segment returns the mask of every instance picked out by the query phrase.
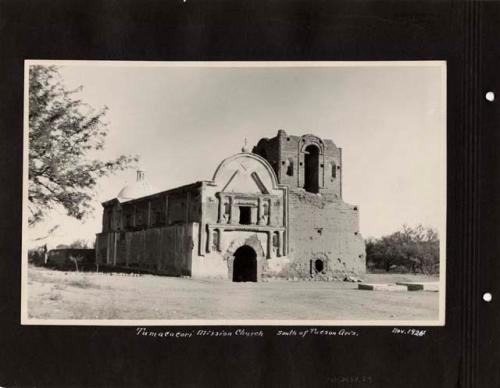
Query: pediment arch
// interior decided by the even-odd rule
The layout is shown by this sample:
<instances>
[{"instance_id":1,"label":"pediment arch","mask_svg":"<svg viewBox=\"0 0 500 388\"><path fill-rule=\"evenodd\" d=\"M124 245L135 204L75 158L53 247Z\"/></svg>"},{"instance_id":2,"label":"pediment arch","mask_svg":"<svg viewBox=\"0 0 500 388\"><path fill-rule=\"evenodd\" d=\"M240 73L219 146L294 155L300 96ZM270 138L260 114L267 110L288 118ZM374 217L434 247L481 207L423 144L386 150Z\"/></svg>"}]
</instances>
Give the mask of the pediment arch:
<instances>
[{"instance_id":1,"label":"pediment arch","mask_svg":"<svg viewBox=\"0 0 500 388\"><path fill-rule=\"evenodd\" d=\"M252 153L239 153L223 160L216 169L212 179L215 184L220 187L222 192L232 191L249 192L268 194L272 191L279 188L277 177L269 162L260 156Z\"/></svg>"}]
</instances>

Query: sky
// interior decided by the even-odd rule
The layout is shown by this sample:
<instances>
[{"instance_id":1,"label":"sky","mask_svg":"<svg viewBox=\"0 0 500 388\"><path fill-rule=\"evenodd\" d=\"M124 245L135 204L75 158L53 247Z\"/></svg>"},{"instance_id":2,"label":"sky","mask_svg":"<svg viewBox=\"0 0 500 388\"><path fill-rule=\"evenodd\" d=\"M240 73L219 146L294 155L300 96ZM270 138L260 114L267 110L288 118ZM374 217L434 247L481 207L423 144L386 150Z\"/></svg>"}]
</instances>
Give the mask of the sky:
<instances>
[{"instance_id":1,"label":"sky","mask_svg":"<svg viewBox=\"0 0 500 388\"><path fill-rule=\"evenodd\" d=\"M360 232L365 237L378 237L395 232L404 224L434 227L443 235L445 228L446 168L446 139L445 66L443 62L379 63L375 65L361 62L313 66L303 63L284 66L245 63L211 66L151 63L146 66L124 62L107 65L96 62L60 62L60 73L69 89L82 85L81 99L96 108L107 106L106 120L110 123L105 150L98 157L106 160L124 154L137 154L148 181L160 191L201 180L210 180L217 166L223 159L241 151L245 138L252 147L263 137L274 137L280 128L292 135L313 134L330 140L343 149L343 200L360 208ZM76 239L93 240L101 228L102 210L100 203L115 197L122 187L135 181L136 170L128 170L100 180L94 205L96 211L82 222L66 217L63 211L54 211L48 221L28 231L30 241L46 234L47 229L59 225L51 240L52 245L72 242Z\"/></svg>"}]
</instances>

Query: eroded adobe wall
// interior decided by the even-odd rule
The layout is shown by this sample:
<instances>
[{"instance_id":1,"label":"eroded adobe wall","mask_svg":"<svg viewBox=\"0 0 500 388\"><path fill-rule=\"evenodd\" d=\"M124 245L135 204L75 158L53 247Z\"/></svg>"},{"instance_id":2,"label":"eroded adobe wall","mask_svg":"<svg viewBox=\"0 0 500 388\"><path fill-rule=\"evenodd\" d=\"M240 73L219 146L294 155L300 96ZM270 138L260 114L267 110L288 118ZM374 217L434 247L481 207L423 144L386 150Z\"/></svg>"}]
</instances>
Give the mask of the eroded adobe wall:
<instances>
[{"instance_id":1,"label":"eroded adobe wall","mask_svg":"<svg viewBox=\"0 0 500 388\"><path fill-rule=\"evenodd\" d=\"M110 254L109 250L114 246L113 237L114 239L114 233L103 233L96 234L95 252L96 250L96 264L100 265L104 264L108 264L109 260Z\"/></svg>"},{"instance_id":2,"label":"eroded adobe wall","mask_svg":"<svg viewBox=\"0 0 500 388\"><path fill-rule=\"evenodd\" d=\"M338 277L339 274L358 274L366 272L365 244L359 232L359 210L354 206L347 204L340 199L328 200L321 196L315 194L291 192L289 196L289 249L288 256L291 261L290 276L307 277L326 277L333 276ZM316 272L314 267L314 260L323 260L323 271Z\"/></svg>"},{"instance_id":3,"label":"eroded adobe wall","mask_svg":"<svg viewBox=\"0 0 500 388\"><path fill-rule=\"evenodd\" d=\"M167 219L167 223L170 224L188 222L201 222L201 185L192 189L172 193L168 195L167 206L168 204Z\"/></svg>"},{"instance_id":4,"label":"eroded adobe wall","mask_svg":"<svg viewBox=\"0 0 500 388\"><path fill-rule=\"evenodd\" d=\"M197 233L197 224L187 223L135 231L98 234L97 239L97 263L143 269L164 274L175 275L191 275L191 267L193 252L195 245L195 237Z\"/></svg>"},{"instance_id":5,"label":"eroded adobe wall","mask_svg":"<svg viewBox=\"0 0 500 388\"><path fill-rule=\"evenodd\" d=\"M279 177L280 159L279 144L279 140L277 136L273 138L265 138L261 139L255 147L253 147L252 152L262 157L267 160L273 169L276 175Z\"/></svg>"},{"instance_id":6,"label":"eroded adobe wall","mask_svg":"<svg viewBox=\"0 0 500 388\"><path fill-rule=\"evenodd\" d=\"M154 227L160 227L171 224L200 222L201 218L201 184L198 183L179 188L132 200L121 203L115 200L104 204L102 233L125 231L136 231Z\"/></svg>"}]
</instances>

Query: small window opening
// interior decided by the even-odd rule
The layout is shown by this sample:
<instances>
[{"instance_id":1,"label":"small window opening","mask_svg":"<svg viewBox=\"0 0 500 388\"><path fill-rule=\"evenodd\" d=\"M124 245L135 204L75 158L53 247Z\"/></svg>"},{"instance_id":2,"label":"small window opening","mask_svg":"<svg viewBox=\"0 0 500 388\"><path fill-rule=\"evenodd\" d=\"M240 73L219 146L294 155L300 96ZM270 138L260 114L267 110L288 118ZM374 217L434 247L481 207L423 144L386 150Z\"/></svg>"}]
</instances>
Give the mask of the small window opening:
<instances>
[{"instance_id":1,"label":"small window opening","mask_svg":"<svg viewBox=\"0 0 500 388\"><path fill-rule=\"evenodd\" d=\"M239 208L240 212L239 223L243 225L249 225L251 222L251 207L245 206L240 206Z\"/></svg>"},{"instance_id":2,"label":"small window opening","mask_svg":"<svg viewBox=\"0 0 500 388\"><path fill-rule=\"evenodd\" d=\"M214 230L212 236L212 249L214 250L218 250L219 244L219 232L216 230Z\"/></svg>"},{"instance_id":3,"label":"small window opening","mask_svg":"<svg viewBox=\"0 0 500 388\"><path fill-rule=\"evenodd\" d=\"M272 243L274 248L278 248L279 244L279 238L278 233L273 233L273 238Z\"/></svg>"},{"instance_id":4,"label":"small window opening","mask_svg":"<svg viewBox=\"0 0 500 388\"><path fill-rule=\"evenodd\" d=\"M335 162L332 162L331 165L331 175L332 179L335 179L337 176L337 167Z\"/></svg>"},{"instance_id":5,"label":"small window opening","mask_svg":"<svg viewBox=\"0 0 500 388\"><path fill-rule=\"evenodd\" d=\"M266 202L264 202L263 205L263 214L266 216L270 215L269 214L269 204Z\"/></svg>"},{"instance_id":6,"label":"small window opening","mask_svg":"<svg viewBox=\"0 0 500 388\"><path fill-rule=\"evenodd\" d=\"M289 159L288 162L287 170L286 174L289 176L293 176L294 174L294 164L293 159Z\"/></svg>"},{"instance_id":7,"label":"small window opening","mask_svg":"<svg viewBox=\"0 0 500 388\"><path fill-rule=\"evenodd\" d=\"M316 259L314 263L314 267L316 272L322 272L324 269L324 265L323 260L319 259Z\"/></svg>"}]
</instances>

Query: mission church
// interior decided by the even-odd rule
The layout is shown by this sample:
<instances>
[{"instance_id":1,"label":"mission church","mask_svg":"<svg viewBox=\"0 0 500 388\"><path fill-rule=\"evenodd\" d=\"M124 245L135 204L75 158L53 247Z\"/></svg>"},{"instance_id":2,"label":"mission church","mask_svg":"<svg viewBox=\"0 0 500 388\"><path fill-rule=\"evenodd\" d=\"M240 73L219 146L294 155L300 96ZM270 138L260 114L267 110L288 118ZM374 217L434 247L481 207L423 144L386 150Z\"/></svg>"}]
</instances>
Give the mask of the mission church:
<instances>
[{"instance_id":1,"label":"mission church","mask_svg":"<svg viewBox=\"0 0 500 388\"><path fill-rule=\"evenodd\" d=\"M224 159L215 170L212 180L202 181L156 193L141 171L137 171L137 182L123 188L114 199L104 202L102 232L96 235L96 259L98 264L141 269L160 274L201 278L220 278L235 281L259 281L274 277L327 280L348 274L365 273L365 244L359 232L359 208L342 201L342 150L330 140L311 135L293 136L280 129L275 137L261 139L251 152L245 147L242 152Z\"/></svg>"}]
</instances>

